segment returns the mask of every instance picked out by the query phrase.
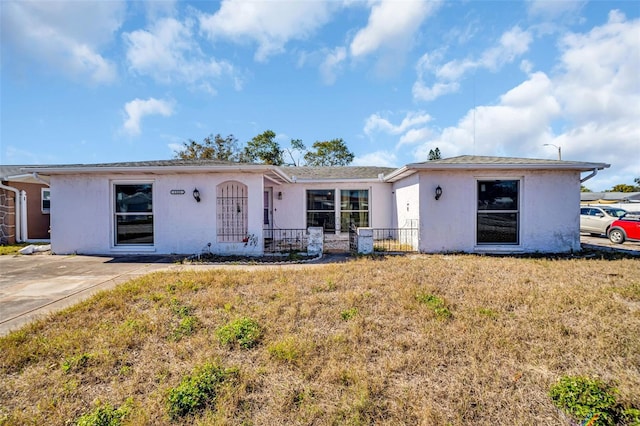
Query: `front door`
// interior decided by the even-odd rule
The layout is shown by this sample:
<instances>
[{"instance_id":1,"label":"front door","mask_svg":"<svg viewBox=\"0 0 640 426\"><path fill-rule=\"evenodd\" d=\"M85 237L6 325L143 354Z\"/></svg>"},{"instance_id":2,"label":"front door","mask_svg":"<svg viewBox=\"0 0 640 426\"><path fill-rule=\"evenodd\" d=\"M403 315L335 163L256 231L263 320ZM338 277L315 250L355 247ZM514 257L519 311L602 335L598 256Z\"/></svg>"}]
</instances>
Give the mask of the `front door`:
<instances>
[{"instance_id":1,"label":"front door","mask_svg":"<svg viewBox=\"0 0 640 426\"><path fill-rule=\"evenodd\" d=\"M263 195L263 204L264 208L263 213L263 227L264 233L265 238L271 238L270 232L273 228L273 214L272 199L273 191L272 187L265 187Z\"/></svg>"}]
</instances>

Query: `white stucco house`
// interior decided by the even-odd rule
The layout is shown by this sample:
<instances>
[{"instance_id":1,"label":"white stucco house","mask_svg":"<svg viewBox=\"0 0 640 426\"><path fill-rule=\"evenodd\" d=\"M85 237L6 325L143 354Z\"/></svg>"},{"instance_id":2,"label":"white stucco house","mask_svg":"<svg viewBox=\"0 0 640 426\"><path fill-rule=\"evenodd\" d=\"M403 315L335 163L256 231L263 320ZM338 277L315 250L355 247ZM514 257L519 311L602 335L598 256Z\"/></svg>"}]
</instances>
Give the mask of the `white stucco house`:
<instances>
[{"instance_id":1,"label":"white stucco house","mask_svg":"<svg viewBox=\"0 0 640 426\"><path fill-rule=\"evenodd\" d=\"M130 254L134 253L181 254L199 253L205 248L213 253L261 255L282 235L311 227L323 227L326 247L347 249L349 226L384 230L393 239L399 229L413 229L408 245L420 252L516 253L521 252L566 252L580 250L579 213L581 183L610 165L602 163L476 156L461 156L451 158L411 164L396 169L376 167L284 167L203 160L172 160L143 162L30 167L23 171L47 177L54 202L51 212L51 249L58 254Z\"/></svg>"}]
</instances>

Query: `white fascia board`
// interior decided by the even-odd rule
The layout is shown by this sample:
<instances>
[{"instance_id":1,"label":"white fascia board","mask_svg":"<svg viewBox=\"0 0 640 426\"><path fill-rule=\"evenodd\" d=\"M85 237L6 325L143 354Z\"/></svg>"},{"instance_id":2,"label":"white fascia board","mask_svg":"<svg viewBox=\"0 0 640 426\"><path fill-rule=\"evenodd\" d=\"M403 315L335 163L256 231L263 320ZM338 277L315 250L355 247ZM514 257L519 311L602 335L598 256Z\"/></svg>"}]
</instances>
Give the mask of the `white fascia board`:
<instances>
[{"instance_id":1,"label":"white fascia board","mask_svg":"<svg viewBox=\"0 0 640 426\"><path fill-rule=\"evenodd\" d=\"M206 172L223 173L227 172L258 173L273 172L285 181L290 182L290 178L280 169L274 166L262 165L251 166L243 165L241 166L232 165L228 166L142 166L136 167L120 166L86 167L80 166L41 168L29 168L30 171L45 175L63 175L86 174L107 174L111 173L124 174L156 174L179 173L201 173Z\"/></svg>"},{"instance_id":2,"label":"white fascia board","mask_svg":"<svg viewBox=\"0 0 640 426\"><path fill-rule=\"evenodd\" d=\"M472 170L484 169L505 170L566 170L589 171L596 169L601 170L610 167L610 164L600 163L577 163L556 164L552 165L548 164L464 164L425 164L417 163L404 166L409 169L420 170L457 170L461 169Z\"/></svg>"},{"instance_id":3,"label":"white fascia board","mask_svg":"<svg viewBox=\"0 0 640 426\"><path fill-rule=\"evenodd\" d=\"M386 182L394 182L411 175L417 172L416 168L411 168L407 165L397 169L388 174L382 179Z\"/></svg>"}]
</instances>

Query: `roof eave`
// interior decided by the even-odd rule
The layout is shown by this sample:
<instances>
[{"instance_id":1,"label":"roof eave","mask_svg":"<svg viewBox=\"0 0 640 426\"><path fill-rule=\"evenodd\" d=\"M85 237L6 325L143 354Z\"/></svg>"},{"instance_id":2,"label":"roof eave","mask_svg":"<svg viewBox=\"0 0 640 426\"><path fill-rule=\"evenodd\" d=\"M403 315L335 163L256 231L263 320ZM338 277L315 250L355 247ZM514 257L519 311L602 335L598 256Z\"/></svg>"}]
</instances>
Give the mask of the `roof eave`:
<instances>
[{"instance_id":1,"label":"roof eave","mask_svg":"<svg viewBox=\"0 0 640 426\"><path fill-rule=\"evenodd\" d=\"M176 165L176 166L112 166L95 167L93 166L45 167L23 168L23 171L39 173L49 175L109 173L151 173L153 174L171 172L180 173L219 172L230 172L228 171L259 173L260 172L272 171L284 179L288 179L288 177L279 167L268 165L215 165L193 166Z\"/></svg>"},{"instance_id":2,"label":"roof eave","mask_svg":"<svg viewBox=\"0 0 640 426\"><path fill-rule=\"evenodd\" d=\"M470 163L452 164L447 164L437 163L433 164L423 163L414 163L404 166L409 169L420 170L438 170L461 169L498 169L502 170L513 169L544 170L567 170L590 171L595 169L600 170L610 167L610 164L602 163L577 163L566 162L568 163L550 164L524 163L520 164L507 163L483 164Z\"/></svg>"}]
</instances>

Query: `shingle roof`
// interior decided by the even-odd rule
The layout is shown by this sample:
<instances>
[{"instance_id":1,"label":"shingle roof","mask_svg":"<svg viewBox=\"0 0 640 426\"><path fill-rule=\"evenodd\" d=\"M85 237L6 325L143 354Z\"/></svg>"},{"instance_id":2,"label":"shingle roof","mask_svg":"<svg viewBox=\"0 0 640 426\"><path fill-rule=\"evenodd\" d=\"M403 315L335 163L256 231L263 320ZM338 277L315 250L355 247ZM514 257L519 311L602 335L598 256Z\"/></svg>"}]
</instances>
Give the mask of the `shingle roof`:
<instances>
[{"instance_id":1,"label":"shingle roof","mask_svg":"<svg viewBox=\"0 0 640 426\"><path fill-rule=\"evenodd\" d=\"M127 168L150 167L200 166L200 167L211 166L226 166L249 165L254 165L256 164L244 163L240 163L227 161L207 159L191 159L187 160L179 159L171 159L167 160L155 160L147 161L125 162L101 163L70 164L58 165L52 167L59 168L67 168L71 169L84 168ZM49 167L47 166L20 166L23 167Z\"/></svg>"},{"instance_id":2,"label":"shingle roof","mask_svg":"<svg viewBox=\"0 0 640 426\"><path fill-rule=\"evenodd\" d=\"M342 179L377 179L380 174L385 175L392 172L394 168L383 167L345 166L321 167L310 167L305 166L301 167L280 167L288 176L295 176L296 180L313 180Z\"/></svg>"},{"instance_id":3,"label":"shingle roof","mask_svg":"<svg viewBox=\"0 0 640 426\"><path fill-rule=\"evenodd\" d=\"M640 192L581 192L580 195L581 201L593 201L602 200L613 201L636 200L640 200Z\"/></svg>"},{"instance_id":4,"label":"shingle roof","mask_svg":"<svg viewBox=\"0 0 640 426\"><path fill-rule=\"evenodd\" d=\"M411 164L408 166L417 165L424 165L428 164L433 166L438 165L479 165L512 165L516 166L531 165L546 165L553 166L573 164L589 164L582 162L542 159L523 158L509 157L482 156L466 155L460 156Z\"/></svg>"},{"instance_id":5,"label":"shingle roof","mask_svg":"<svg viewBox=\"0 0 640 426\"><path fill-rule=\"evenodd\" d=\"M295 167L287 166L281 167L249 163L239 163L216 160L183 160L179 159L148 161L92 164L76 164L52 166L23 166L32 168L22 173L37 171L44 174L51 173L93 173L102 170L109 172L122 172L131 169L152 173L162 173L166 171L185 172L217 171L222 172L233 170L263 172L273 180L280 182L295 180L311 181L316 180L332 180L377 179L382 173L387 181L393 182L421 170L472 169L478 168L485 169L557 169L586 171L607 168L609 164L540 159L464 155L456 157L409 164L400 168L351 166L317 167Z\"/></svg>"},{"instance_id":6,"label":"shingle roof","mask_svg":"<svg viewBox=\"0 0 640 426\"><path fill-rule=\"evenodd\" d=\"M22 174L21 169L26 166L16 165L0 165L0 180L7 180L8 177L20 174Z\"/></svg>"}]
</instances>

